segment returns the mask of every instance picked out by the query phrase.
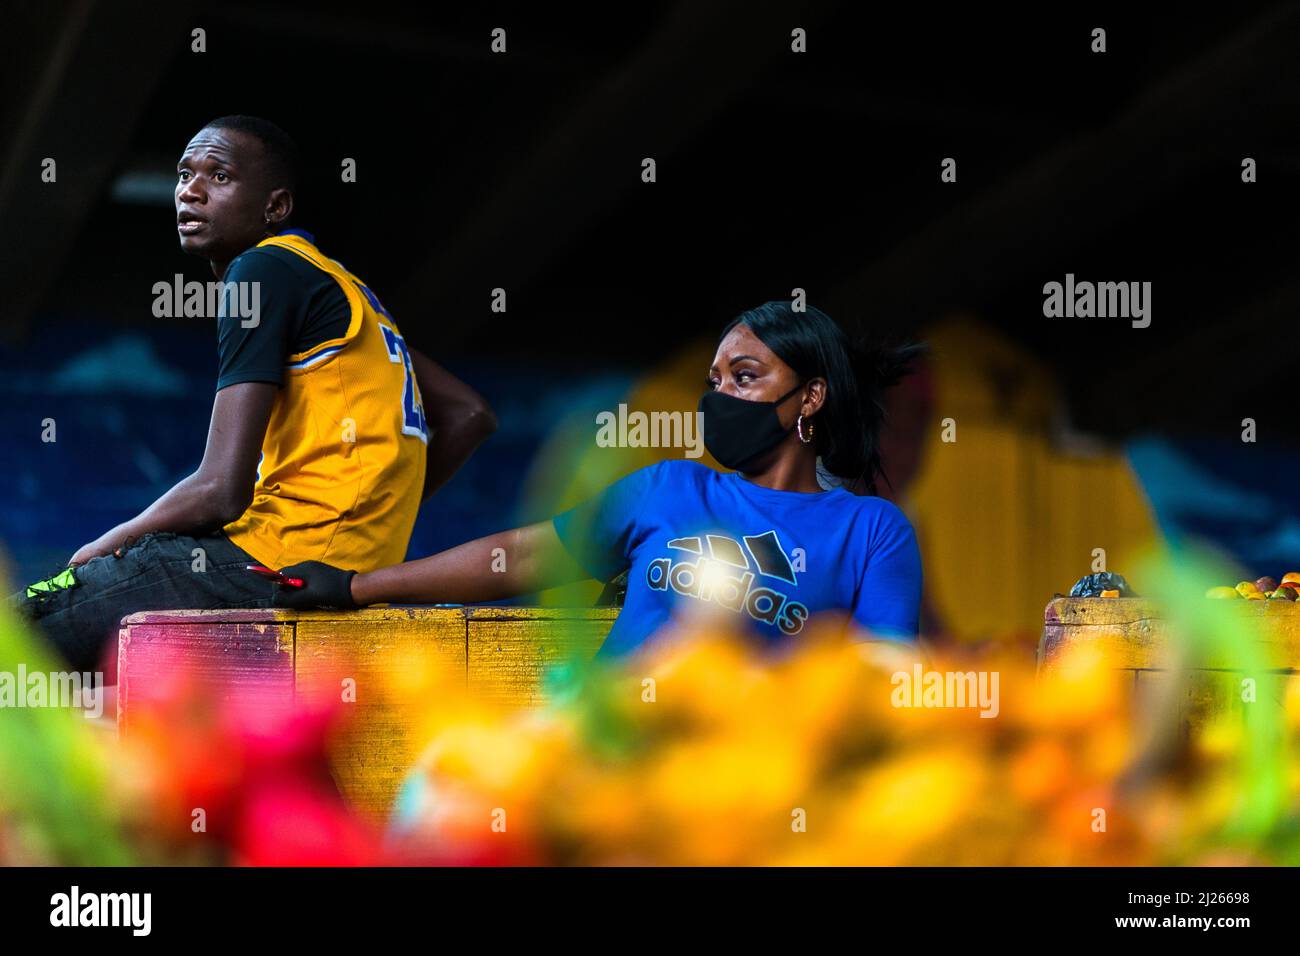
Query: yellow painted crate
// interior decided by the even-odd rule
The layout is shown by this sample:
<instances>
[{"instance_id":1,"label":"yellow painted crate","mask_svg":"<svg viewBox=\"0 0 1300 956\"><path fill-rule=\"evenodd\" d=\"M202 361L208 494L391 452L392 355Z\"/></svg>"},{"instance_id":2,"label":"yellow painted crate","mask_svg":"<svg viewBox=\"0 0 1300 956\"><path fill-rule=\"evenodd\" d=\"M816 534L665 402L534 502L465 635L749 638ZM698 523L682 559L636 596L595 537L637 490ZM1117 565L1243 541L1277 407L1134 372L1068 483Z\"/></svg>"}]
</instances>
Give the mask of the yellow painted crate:
<instances>
[{"instance_id":1,"label":"yellow painted crate","mask_svg":"<svg viewBox=\"0 0 1300 956\"><path fill-rule=\"evenodd\" d=\"M1178 667L1177 637L1160 606L1143 598L1056 598L1047 605L1038 653L1039 672L1054 670L1068 649L1084 645L1099 650L1109 665L1132 678L1131 689L1138 704L1166 703L1172 695L1179 720L1187 727L1201 723L1209 717L1248 706L1282 707L1289 684L1300 669L1300 602L1230 600L1230 612L1241 616L1251 644L1213 647L1186 668ZM1243 682L1247 677L1255 682L1255 700L1250 703L1243 699ZM1269 663L1261 672L1252 665L1258 659Z\"/></svg>"},{"instance_id":2,"label":"yellow painted crate","mask_svg":"<svg viewBox=\"0 0 1300 956\"><path fill-rule=\"evenodd\" d=\"M118 723L121 734L130 734L133 713L166 681L164 672L180 655L198 680L223 698L253 707L262 702L289 706L298 694L343 688L349 679L355 710L331 743L331 767L342 794L355 807L377 816L387 814L402 780L425 744L419 706L399 706L404 680L433 672L464 684L474 696L505 706L533 706L543 702L541 679L547 665L571 657L589 659L599 649L618 614L617 608L563 609L486 606L457 608L391 608L344 612L302 612L276 609L143 612L124 618L120 629L118 668Z\"/></svg>"}]
</instances>

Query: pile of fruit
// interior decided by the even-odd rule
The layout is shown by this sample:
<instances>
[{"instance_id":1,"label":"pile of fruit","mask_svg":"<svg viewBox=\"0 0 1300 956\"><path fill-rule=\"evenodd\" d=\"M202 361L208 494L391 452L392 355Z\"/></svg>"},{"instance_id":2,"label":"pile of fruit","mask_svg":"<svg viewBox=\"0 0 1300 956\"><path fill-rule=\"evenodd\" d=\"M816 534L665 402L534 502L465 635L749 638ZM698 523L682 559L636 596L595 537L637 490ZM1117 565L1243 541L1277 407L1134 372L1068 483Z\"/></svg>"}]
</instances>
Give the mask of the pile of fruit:
<instances>
[{"instance_id":1,"label":"pile of fruit","mask_svg":"<svg viewBox=\"0 0 1300 956\"><path fill-rule=\"evenodd\" d=\"M1300 594L1300 572L1290 572L1285 574L1280 582L1270 576L1263 576L1255 581L1243 580L1234 587L1220 586L1210 588L1206 593L1206 597L1220 599L1275 600L1296 601Z\"/></svg>"}]
</instances>

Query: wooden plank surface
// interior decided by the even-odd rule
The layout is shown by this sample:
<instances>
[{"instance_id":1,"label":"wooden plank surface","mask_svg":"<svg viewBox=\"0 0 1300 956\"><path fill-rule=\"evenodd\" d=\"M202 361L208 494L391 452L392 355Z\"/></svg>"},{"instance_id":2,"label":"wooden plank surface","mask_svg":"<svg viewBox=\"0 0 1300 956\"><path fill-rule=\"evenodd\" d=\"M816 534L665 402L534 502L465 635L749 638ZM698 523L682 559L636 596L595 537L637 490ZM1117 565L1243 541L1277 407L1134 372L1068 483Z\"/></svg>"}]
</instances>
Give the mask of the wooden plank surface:
<instances>
[{"instance_id":1,"label":"wooden plank surface","mask_svg":"<svg viewBox=\"0 0 1300 956\"><path fill-rule=\"evenodd\" d=\"M119 727L128 727L133 703L165 683L177 654L225 697L253 703L270 695L279 704L314 699L339 705L342 717L330 742L331 769L343 795L352 806L380 818L388 812L404 778L428 742L427 717L440 688L466 691L498 706L527 706L542 702L541 678L547 667L571 657L590 658L602 644L619 612L617 608L568 609L487 606L436 608L374 608L357 611L234 610L143 612L126 619L121 634Z\"/></svg>"},{"instance_id":2,"label":"wooden plank surface","mask_svg":"<svg viewBox=\"0 0 1300 956\"><path fill-rule=\"evenodd\" d=\"M1045 624L1066 625L1105 625L1134 623L1152 619L1162 619L1164 615L1158 606L1146 599L1138 598L1056 598L1048 603L1044 615Z\"/></svg>"},{"instance_id":3,"label":"wooden plank surface","mask_svg":"<svg viewBox=\"0 0 1300 956\"><path fill-rule=\"evenodd\" d=\"M122 626L129 626L144 623L196 623L213 622L236 623L294 623L301 612L287 609L265 608L263 609L224 609L145 611L135 613L123 619Z\"/></svg>"},{"instance_id":4,"label":"wooden plank surface","mask_svg":"<svg viewBox=\"0 0 1300 956\"><path fill-rule=\"evenodd\" d=\"M439 688L447 683L463 690L466 677L467 624L462 609L422 608L369 610L341 615L327 611L301 615L297 623L296 662L298 696L319 695L341 704L342 716L330 745L331 768L342 795L356 808L379 818L386 814L404 777L429 741L420 730Z\"/></svg>"},{"instance_id":5,"label":"wooden plank surface","mask_svg":"<svg viewBox=\"0 0 1300 956\"><path fill-rule=\"evenodd\" d=\"M1135 675L1135 701L1138 713L1145 722L1157 717L1177 720L1181 734L1210 720L1226 717L1247 720L1256 711L1270 710L1277 719L1285 719L1285 696L1288 683L1300 678L1294 673L1267 672L1261 675L1247 675L1241 672L1220 670L1193 670L1182 672L1163 670L1136 670ZM1248 677L1255 684L1250 690L1252 699L1247 700L1247 689L1244 682Z\"/></svg>"},{"instance_id":6,"label":"wooden plank surface","mask_svg":"<svg viewBox=\"0 0 1300 956\"><path fill-rule=\"evenodd\" d=\"M563 620L602 623L611 628L621 609L615 607L565 608L530 606L512 606L476 605L460 608L469 621L500 621L513 620L546 621Z\"/></svg>"},{"instance_id":7,"label":"wooden plank surface","mask_svg":"<svg viewBox=\"0 0 1300 956\"><path fill-rule=\"evenodd\" d=\"M1115 667L1148 669L1171 666L1177 648L1175 627L1157 605L1143 599L1059 598L1047 604L1039 650L1039 665L1049 671L1065 648L1086 643L1098 648ZM1196 666L1211 669L1234 669L1245 667L1260 655L1274 669L1300 669L1300 602L1230 600L1221 602L1204 599L1238 618L1252 637L1247 645L1214 646L1197 655Z\"/></svg>"},{"instance_id":8,"label":"wooden plank surface","mask_svg":"<svg viewBox=\"0 0 1300 956\"><path fill-rule=\"evenodd\" d=\"M236 700L243 706L288 707L294 696L294 624L260 611L230 619L227 612L148 612L129 616L119 631L118 679L118 732L129 732L131 714L150 700L158 700L175 690L179 663L186 663L186 677L196 682L198 692L214 694L217 700Z\"/></svg>"},{"instance_id":9,"label":"wooden plank surface","mask_svg":"<svg viewBox=\"0 0 1300 956\"><path fill-rule=\"evenodd\" d=\"M547 668L570 659L589 660L599 649L617 617L617 608L568 609L475 607L467 610L469 631L468 658L468 686L472 695L488 701L509 706L529 706L545 702L541 680Z\"/></svg>"},{"instance_id":10,"label":"wooden plank surface","mask_svg":"<svg viewBox=\"0 0 1300 956\"><path fill-rule=\"evenodd\" d=\"M1300 679L1300 604L1282 601L1206 600L1206 609L1229 614L1247 635L1244 640L1221 642L1180 659L1177 627L1156 604L1143 599L1059 598L1047 604L1039 650L1040 672L1050 672L1069 648L1084 646L1100 651L1108 665L1133 674L1133 700L1141 725L1153 740L1170 731L1186 736L1191 730L1215 719L1281 719L1288 682ZM1253 682L1254 700L1246 700L1246 681ZM1184 617L1200 608L1179 608Z\"/></svg>"}]
</instances>

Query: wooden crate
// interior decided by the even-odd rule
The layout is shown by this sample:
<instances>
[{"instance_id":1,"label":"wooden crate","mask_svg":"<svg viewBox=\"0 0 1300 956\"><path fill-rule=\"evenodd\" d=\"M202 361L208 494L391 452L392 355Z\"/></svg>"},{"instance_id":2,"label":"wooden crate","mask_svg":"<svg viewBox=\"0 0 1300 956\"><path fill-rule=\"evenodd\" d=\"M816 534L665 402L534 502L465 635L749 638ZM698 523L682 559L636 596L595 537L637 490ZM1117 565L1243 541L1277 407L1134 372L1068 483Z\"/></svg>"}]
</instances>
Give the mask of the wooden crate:
<instances>
[{"instance_id":1,"label":"wooden crate","mask_svg":"<svg viewBox=\"0 0 1300 956\"><path fill-rule=\"evenodd\" d=\"M133 716L147 699L167 687L166 673L181 657L194 677L220 698L248 707L291 708L296 699L311 693L353 691L352 713L331 741L331 765L340 790L351 805L375 816L385 816L404 777L427 742L419 727L420 708L404 697L417 694L439 678L460 682L473 694L501 706L532 706L545 702L541 678L547 665L571 655L589 659L604 641L618 613L616 608L570 609L502 607L368 609L355 612L299 612L281 609L143 612L124 618L120 631L118 665L118 732L129 735Z\"/></svg>"},{"instance_id":2,"label":"wooden crate","mask_svg":"<svg viewBox=\"0 0 1300 956\"><path fill-rule=\"evenodd\" d=\"M1142 598L1056 598L1047 605L1038 653L1039 672L1051 672L1068 648L1084 645L1099 649L1110 666L1131 674L1134 698L1141 707L1173 707L1184 730L1230 708L1246 717L1246 706L1282 707L1288 683L1300 669L1300 602L1229 600L1227 610L1241 618L1250 639L1244 644L1216 646L1200 654L1189 666L1179 666L1179 647L1173 627L1159 606ZM1248 705L1242 698L1243 680L1248 677L1255 681L1256 702Z\"/></svg>"}]
</instances>

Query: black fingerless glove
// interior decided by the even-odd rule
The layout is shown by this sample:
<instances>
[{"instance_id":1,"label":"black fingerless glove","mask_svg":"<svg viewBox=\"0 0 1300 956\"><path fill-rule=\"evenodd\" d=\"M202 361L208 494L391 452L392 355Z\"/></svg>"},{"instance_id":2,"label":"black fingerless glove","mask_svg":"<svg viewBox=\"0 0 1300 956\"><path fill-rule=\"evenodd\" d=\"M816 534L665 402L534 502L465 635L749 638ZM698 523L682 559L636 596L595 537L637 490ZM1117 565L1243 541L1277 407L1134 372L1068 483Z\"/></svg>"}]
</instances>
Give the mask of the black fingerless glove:
<instances>
[{"instance_id":1,"label":"black fingerless glove","mask_svg":"<svg viewBox=\"0 0 1300 956\"><path fill-rule=\"evenodd\" d=\"M319 561L307 561L280 569L280 573L287 577L303 579L304 587L296 588L276 583L273 587L273 606L305 610L323 608L356 609L360 606L352 599L351 582L357 571L339 569Z\"/></svg>"}]
</instances>

